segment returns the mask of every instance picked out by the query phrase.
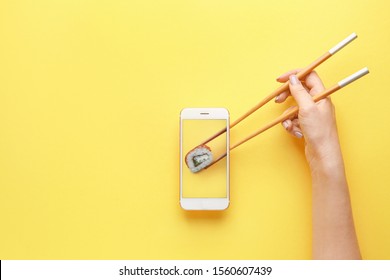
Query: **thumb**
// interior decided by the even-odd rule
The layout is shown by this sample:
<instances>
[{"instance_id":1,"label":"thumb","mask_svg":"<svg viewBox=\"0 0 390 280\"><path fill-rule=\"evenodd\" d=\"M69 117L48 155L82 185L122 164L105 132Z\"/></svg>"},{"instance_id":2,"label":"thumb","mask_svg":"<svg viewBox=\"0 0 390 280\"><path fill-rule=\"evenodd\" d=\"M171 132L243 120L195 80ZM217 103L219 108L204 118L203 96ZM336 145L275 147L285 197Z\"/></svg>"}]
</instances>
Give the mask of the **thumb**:
<instances>
[{"instance_id":1,"label":"thumb","mask_svg":"<svg viewBox=\"0 0 390 280\"><path fill-rule=\"evenodd\" d=\"M290 76L289 77L289 82L290 80L289 86L291 94L294 98L298 104L299 108L306 108L313 105L314 103L311 96L303 86L301 82L299 80L296 75L292 75Z\"/></svg>"}]
</instances>

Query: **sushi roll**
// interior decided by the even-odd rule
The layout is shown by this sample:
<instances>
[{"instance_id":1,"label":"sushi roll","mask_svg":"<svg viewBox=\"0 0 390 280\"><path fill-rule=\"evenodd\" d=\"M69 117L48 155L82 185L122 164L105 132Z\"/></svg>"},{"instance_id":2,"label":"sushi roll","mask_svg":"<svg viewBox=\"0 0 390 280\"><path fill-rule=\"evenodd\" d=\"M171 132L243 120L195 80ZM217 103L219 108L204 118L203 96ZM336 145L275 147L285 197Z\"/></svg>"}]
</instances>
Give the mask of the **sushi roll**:
<instances>
[{"instance_id":1,"label":"sushi roll","mask_svg":"<svg viewBox=\"0 0 390 280\"><path fill-rule=\"evenodd\" d=\"M196 173L200 171L212 163L213 158L211 150L207 145L201 145L188 152L185 158L186 164L190 170L191 172Z\"/></svg>"}]
</instances>

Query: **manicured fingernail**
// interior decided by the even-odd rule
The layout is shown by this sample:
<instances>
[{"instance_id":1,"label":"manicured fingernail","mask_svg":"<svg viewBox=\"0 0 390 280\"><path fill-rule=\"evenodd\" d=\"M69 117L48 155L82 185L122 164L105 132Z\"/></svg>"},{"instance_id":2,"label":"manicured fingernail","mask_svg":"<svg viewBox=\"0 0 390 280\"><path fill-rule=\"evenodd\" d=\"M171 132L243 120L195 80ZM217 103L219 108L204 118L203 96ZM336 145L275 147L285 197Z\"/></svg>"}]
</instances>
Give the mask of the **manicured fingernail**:
<instances>
[{"instance_id":1,"label":"manicured fingernail","mask_svg":"<svg viewBox=\"0 0 390 280\"><path fill-rule=\"evenodd\" d=\"M289 128L288 127L288 125L287 121L284 121L282 124L285 129Z\"/></svg>"},{"instance_id":2,"label":"manicured fingernail","mask_svg":"<svg viewBox=\"0 0 390 280\"><path fill-rule=\"evenodd\" d=\"M302 138L303 136L303 134L301 132L297 131L294 133L297 138Z\"/></svg>"},{"instance_id":3,"label":"manicured fingernail","mask_svg":"<svg viewBox=\"0 0 390 280\"><path fill-rule=\"evenodd\" d=\"M280 101L279 100L279 96L280 95L276 96L275 101L276 102Z\"/></svg>"},{"instance_id":4,"label":"manicured fingernail","mask_svg":"<svg viewBox=\"0 0 390 280\"><path fill-rule=\"evenodd\" d=\"M299 83L298 78L297 79L296 75L291 75L289 78L291 85L295 85Z\"/></svg>"}]
</instances>

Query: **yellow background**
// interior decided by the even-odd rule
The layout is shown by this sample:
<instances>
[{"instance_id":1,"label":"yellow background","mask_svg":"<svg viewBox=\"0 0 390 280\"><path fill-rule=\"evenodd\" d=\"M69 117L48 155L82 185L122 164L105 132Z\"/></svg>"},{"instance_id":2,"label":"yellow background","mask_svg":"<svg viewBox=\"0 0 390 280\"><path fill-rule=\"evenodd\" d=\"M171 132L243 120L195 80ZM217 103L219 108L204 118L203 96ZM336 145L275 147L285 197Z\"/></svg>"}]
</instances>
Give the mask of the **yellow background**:
<instances>
[{"instance_id":1,"label":"yellow background","mask_svg":"<svg viewBox=\"0 0 390 280\"><path fill-rule=\"evenodd\" d=\"M0 259L306 259L311 257L311 190L309 172L304 158L302 141L288 136L280 125L233 151L231 155L231 206L224 212L188 213L179 207L179 111L185 107L227 107L233 121L277 86L275 78L287 70L306 65L351 33L356 32L360 37L317 69L327 87L366 65L372 73L334 95L341 141L345 159L357 231L363 256L369 259L390 259L390 158L389 99L390 2L386 0L310 1L305 0L253 1L200 0L196 1L64 0L0 0ZM231 132L233 143L288 108L288 104L269 104Z\"/></svg>"},{"instance_id":2,"label":"yellow background","mask_svg":"<svg viewBox=\"0 0 390 280\"><path fill-rule=\"evenodd\" d=\"M182 170L182 198L227 198L227 161L226 157L222 159L211 168L202 170L195 173L191 172L186 163L186 155L201 143L216 133L227 128L228 120L200 120L182 119L182 137L183 153L181 154L183 167ZM214 161L220 156L226 153L227 145L227 135L225 132L224 134L211 141L206 144L210 149L213 157L212 161Z\"/></svg>"}]
</instances>

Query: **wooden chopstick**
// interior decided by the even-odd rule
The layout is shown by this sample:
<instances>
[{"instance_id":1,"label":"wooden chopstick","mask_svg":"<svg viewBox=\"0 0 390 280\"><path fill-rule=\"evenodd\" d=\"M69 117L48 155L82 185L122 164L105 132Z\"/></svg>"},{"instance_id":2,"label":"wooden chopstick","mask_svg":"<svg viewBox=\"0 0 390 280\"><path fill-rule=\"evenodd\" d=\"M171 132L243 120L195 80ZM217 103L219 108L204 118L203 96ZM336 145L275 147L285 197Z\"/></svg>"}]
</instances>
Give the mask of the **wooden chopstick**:
<instances>
[{"instance_id":1,"label":"wooden chopstick","mask_svg":"<svg viewBox=\"0 0 390 280\"><path fill-rule=\"evenodd\" d=\"M317 95L313 96L313 101L316 102L327 97L333 93L369 73L367 66L357 72L342 80L336 84ZM240 141L230 147L230 151L265 131L279 123L280 123L295 116L299 110L298 106L294 106L289 110L285 113L275 119L261 128ZM208 168L222 159L227 155L225 153L216 159L209 165L205 168Z\"/></svg>"},{"instance_id":2,"label":"wooden chopstick","mask_svg":"<svg viewBox=\"0 0 390 280\"><path fill-rule=\"evenodd\" d=\"M311 72L318 66L324 62L333 55L355 39L357 38L356 33L353 33L321 56L315 60L310 64L304 68L298 73L296 75L298 79L302 79ZM236 120L230 124L230 129L232 128L263 106L271 100L289 88L288 82L285 82L284 84L267 96L257 104ZM226 128L224 128L201 143L200 145L204 145L219 136L226 132Z\"/></svg>"}]
</instances>

